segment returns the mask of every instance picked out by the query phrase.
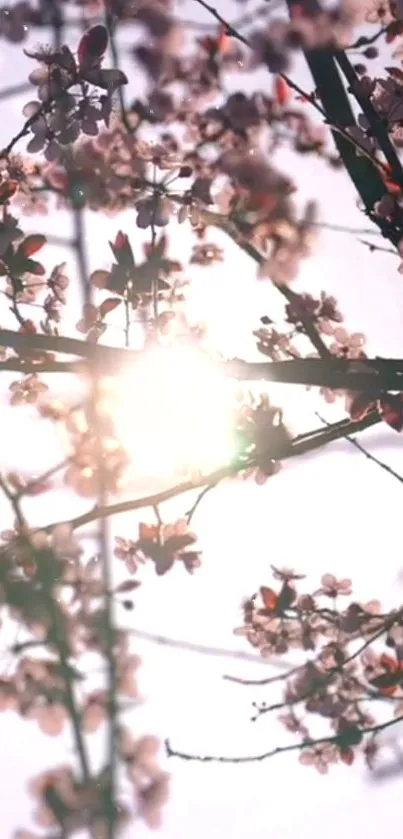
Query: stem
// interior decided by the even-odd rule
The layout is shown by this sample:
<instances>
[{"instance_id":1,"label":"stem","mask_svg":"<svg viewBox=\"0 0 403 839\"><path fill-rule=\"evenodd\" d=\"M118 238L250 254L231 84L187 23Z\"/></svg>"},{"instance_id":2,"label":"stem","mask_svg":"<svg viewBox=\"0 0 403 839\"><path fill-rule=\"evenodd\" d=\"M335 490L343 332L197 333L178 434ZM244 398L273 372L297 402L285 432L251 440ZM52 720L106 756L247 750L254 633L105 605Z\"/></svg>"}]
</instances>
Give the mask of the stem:
<instances>
[{"instance_id":1,"label":"stem","mask_svg":"<svg viewBox=\"0 0 403 839\"><path fill-rule=\"evenodd\" d=\"M401 483L403 483L403 476L395 471L394 469L371 453L354 438L346 434L344 438L370 461L377 465ZM316 411L316 415L321 422L328 427L330 424Z\"/></svg>"},{"instance_id":2,"label":"stem","mask_svg":"<svg viewBox=\"0 0 403 839\"><path fill-rule=\"evenodd\" d=\"M338 745L340 736L336 735L328 737L324 737L313 740L309 740L285 746L280 746L268 751L256 755L246 756L236 756L232 757L228 756L202 755L192 754L183 752L173 749L168 738L165 742L166 749L168 757L177 757L184 760L202 762L241 763L259 762L277 755L283 753L310 748L326 744L333 744ZM399 716L380 724L360 729L362 734L375 734L403 721L403 716Z\"/></svg>"},{"instance_id":3,"label":"stem","mask_svg":"<svg viewBox=\"0 0 403 839\"><path fill-rule=\"evenodd\" d=\"M109 775L107 810L108 839L114 839L116 818L115 793L116 738L117 734L117 710L116 687L117 683L115 655L115 634L113 626L113 613L112 578L108 554L108 538L106 518L102 516L99 520L99 549L102 571L102 577L105 593L106 649L109 682L108 689L108 727L107 764ZM95 364L91 371L89 412L95 440L97 467L99 481L98 506L104 508L107 502L107 472L103 461L102 428L99 422L98 406L99 398L99 382L101 371L99 364ZM92 304L92 293L86 256L85 237L82 209L75 209L74 214L76 251L83 297L86 304Z\"/></svg>"},{"instance_id":4,"label":"stem","mask_svg":"<svg viewBox=\"0 0 403 839\"><path fill-rule=\"evenodd\" d=\"M60 627L60 615L56 604L48 587L48 580L40 574L40 570L38 566L38 579L42 584L43 595L52 621L53 637L53 643L58 652L66 693L66 702L72 726L76 748L79 758L84 781L88 783L91 778L88 759L81 729L81 720L79 711L77 707L71 680L69 661L70 654L63 631ZM4 481L0 477L0 486L12 507L19 525L22 537L28 529L17 498L12 495ZM25 537L27 546L32 549L29 540Z\"/></svg>"},{"instance_id":5,"label":"stem","mask_svg":"<svg viewBox=\"0 0 403 839\"><path fill-rule=\"evenodd\" d=\"M92 509L69 521L73 529L77 529L96 520L131 511L150 507L154 508L176 496L205 486L209 484L214 485L227 478L232 477L239 472L254 465L253 458L245 463L225 466L214 472L201 477L197 480L191 480L183 482L153 495L119 502L103 506L95 505ZM336 423L325 430L321 429L298 437L293 440L287 449L267 452L267 455L274 459L286 459L308 453L345 436L348 430L358 433L381 421L376 412L368 415L358 422L346 420ZM44 528L47 532L61 522L57 522Z\"/></svg>"}]
</instances>

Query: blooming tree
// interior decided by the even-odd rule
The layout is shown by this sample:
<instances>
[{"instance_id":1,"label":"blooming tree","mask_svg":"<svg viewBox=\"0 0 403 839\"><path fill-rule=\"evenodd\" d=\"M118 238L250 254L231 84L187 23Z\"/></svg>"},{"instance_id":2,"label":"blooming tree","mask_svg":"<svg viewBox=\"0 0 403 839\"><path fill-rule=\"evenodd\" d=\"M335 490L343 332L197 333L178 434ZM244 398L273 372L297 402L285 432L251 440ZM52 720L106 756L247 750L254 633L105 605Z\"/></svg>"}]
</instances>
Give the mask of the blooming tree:
<instances>
[{"instance_id":1,"label":"blooming tree","mask_svg":"<svg viewBox=\"0 0 403 839\"><path fill-rule=\"evenodd\" d=\"M203 550L190 524L205 493L224 480L275 481L282 462L343 438L365 451L353 435L382 422L398 433L403 430L403 361L367 356L365 335L349 331L335 298L323 290L318 298L292 290L302 260L308 258L319 223L314 199L298 212L295 183L272 164L272 154L285 143L303 160L318 157L324 167L345 168L355 187L362 212L396 255L403 257L403 171L399 155L403 140L403 4L398 0L345 0L332 9L316 0L286 0L283 4L242 0L236 19L224 19L218 7L194 0L206 16L202 25L186 18L180 0L24 0L0 9L1 37L23 49L32 63L21 129L0 152L0 262L1 290L0 369L10 405L30 405L37 422L53 422L64 448L64 459L39 475L2 469L2 507L12 507L15 528L1 532L0 594L3 612L18 627L13 672L0 680L1 708L36 720L44 735L58 736L68 725L78 762L55 767L32 781L38 823L50 839L63 839L84 828L95 839L112 839L133 818L143 818L150 827L158 827L168 792L168 776L159 759L160 742L151 734L134 740L124 720L125 706L138 699L137 672L140 663L119 620L119 610L131 611L143 564L152 564L159 577L177 565L196 577ZM234 630L266 658L300 650L301 664L261 683L275 683L282 691L275 702L255 703L255 717L273 712L295 741L255 756L184 754L168 740L164 748L169 757L230 762L261 760L282 751L297 751L300 762L326 773L332 763L352 764L360 752L372 768L380 748L378 734L403 719L403 608L399 605L386 613L377 599L363 604L353 597L351 581L325 572L313 592L304 589L304 575L275 566L257 592L246 592L242 624ZM274 285L281 302L281 316L263 315L254 332L258 361L226 357L213 345L206 326L193 320L187 306L193 267L225 266L225 251L211 239L214 228L256 263L256 282ZM342 418L295 436L288 425L286 408L269 397L272 382L316 388L324 402L338 402ZM77 272L70 276L64 262L46 270L41 260L53 237L27 231L28 217L65 210L72 215ZM132 223L110 238L110 263L89 271L86 209L112 217L129 210ZM61 477L81 512L42 524L26 514L26 500L38 495L47 503ZM115 515L141 509L143 520L130 539L117 535L111 550L108 527ZM146 497L130 491L152 462L154 478L165 461L171 482ZM124 412L135 402L126 434L113 407L118 397L115 380L126 370L131 382ZM231 444L210 453L219 418L214 413L217 394L225 390L228 413L225 428ZM86 736L103 727L109 732L102 768L93 769ZM191 490L193 506L176 521L165 520L164 502ZM105 683L93 691L85 680L88 653L105 663ZM303 53L312 77L312 88L302 89L292 75L293 53ZM179 225L193 245L187 265L172 246L171 231ZM393 53L389 65L376 74L370 68L384 42ZM121 68L120 35L133 34L127 72ZM206 459L196 421L208 401ZM89 550L84 528L93 522L98 528ZM226 93L227 74L237 79L238 93ZM70 301L75 309L73 337L67 325ZM247 76L265 80L244 92ZM0 91L4 111L13 89ZM180 452L172 442L180 422ZM146 80L141 91L135 82L140 70ZM359 34L363 23L371 25L371 34Z\"/></svg>"}]
</instances>

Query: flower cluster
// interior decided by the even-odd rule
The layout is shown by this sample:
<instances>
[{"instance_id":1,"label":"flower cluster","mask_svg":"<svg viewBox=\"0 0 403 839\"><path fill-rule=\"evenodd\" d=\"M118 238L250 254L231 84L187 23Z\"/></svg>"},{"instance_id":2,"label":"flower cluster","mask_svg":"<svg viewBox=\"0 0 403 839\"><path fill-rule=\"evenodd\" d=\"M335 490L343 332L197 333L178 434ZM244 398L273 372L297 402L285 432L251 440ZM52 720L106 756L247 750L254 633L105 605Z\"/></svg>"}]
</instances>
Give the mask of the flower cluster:
<instances>
[{"instance_id":1,"label":"flower cluster","mask_svg":"<svg viewBox=\"0 0 403 839\"><path fill-rule=\"evenodd\" d=\"M147 559L151 559L155 566L156 574L162 575L168 572L173 566L175 561L182 562L189 573L193 573L200 565L200 550L193 549L198 537L190 530L187 520L181 519L171 525L149 525L142 523L139 528L139 538L135 541L124 539L120 537L116 538L115 556L124 561L129 572L136 573L139 563L144 563Z\"/></svg>"},{"instance_id":2,"label":"flower cluster","mask_svg":"<svg viewBox=\"0 0 403 839\"><path fill-rule=\"evenodd\" d=\"M109 125L112 107L112 95L119 86L127 83L127 79L122 71L115 69L103 69L102 63L108 44L108 37L106 28L100 24L89 29L82 37L78 46L77 59L66 45L57 50L32 52L25 51L28 56L37 60L40 66L30 74L29 79L32 84L37 87L37 99L26 104L23 112L28 121L28 126L33 135L26 149L32 153L43 151L46 159L52 161L61 159L64 154L64 149L77 140L81 133L93 136L98 135L98 122ZM103 94L96 93L93 88L107 91ZM74 92L78 87L79 93Z\"/></svg>"},{"instance_id":3,"label":"flower cluster","mask_svg":"<svg viewBox=\"0 0 403 839\"><path fill-rule=\"evenodd\" d=\"M109 492L116 493L124 484L124 476L128 463L128 456L114 434L113 424L106 412L100 413L98 417L98 428L94 428L93 422L88 412L79 410L69 414L65 422L65 427L69 438L68 443L71 453L68 465L65 472L65 484L80 496L85 497L93 497L98 494L101 481L104 481Z\"/></svg>"},{"instance_id":4,"label":"flower cluster","mask_svg":"<svg viewBox=\"0 0 403 839\"><path fill-rule=\"evenodd\" d=\"M333 574L323 574L319 588L311 594L297 591L297 583L304 577L288 569L273 568L273 577L281 582L279 588L263 587L243 605L244 623L235 630L235 634L244 636L252 646L258 648L262 656L283 655L293 648L309 652L307 662L293 669L284 677L268 679L268 683L284 681L283 699L273 704L254 703L255 717L281 709L280 721L288 731L300 737L300 762L305 765L314 765L320 773L326 773L330 765L341 761L349 765L354 761L357 749L361 748L370 763L378 746L377 733L384 727L382 723L377 726L375 710L390 699L390 724L403 718L403 613L401 608L384 615L378 600L362 604L351 598L352 590L351 579L337 579ZM312 734L313 718L325 720L330 728L328 735L316 737ZM344 605L343 599L349 597L349 603Z\"/></svg>"},{"instance_id":5,"label":"flower cluster","mask_svg":"<svg viewBox=\"0 0 403 839\"><path fill-rule=\"evenodd\" d=\"M24 626L27 640L15 644L16 665L13 674L0 679L0 711L14 711L23 717L36 721L43 733L56 738L61 732L73 711L84 733L91 734L107 723L110 700L107 689L87 689L83 658L91 650L107 660L109 647L105 614L99 603L105 592L99 557L87 559L70 525L60 525L47 532L23 527L17 522L14 531L0 535L0 582L1 602L9 607L11 617ZM42 827L62 826L65 834L69 835L90 824L95 836L104 836L105 823L108 818L109 766L104 766L98 774L81 777L68 765L45 772L33 780L30 789L37 802L35 821ZM125 776L133 806L129 808L120 803L120 791L114 803L116 810L114 819L117 830L134 814L151 826L157 827L168 792L168 777L158 764L159 741L148 735L136 739L120 726L116 755ZM141 659L131 651L127 632L118 631L114 643L116 662L116 698L138 698L137 672ZM80 704L75 707L71 686L80 682ZM113 595L128 591L132 581L124 580ZM30 656L29 648L39 644L46 653Z\"/></svg>"},{"instance_id":6,"label":"flower cluster","mask_svg":"<svg viewBox=\"0 0 403 839\"><path fill-rule=\"evenodd\" d=\"M292 438L283 420L283 413L281 409L272 405L267 395L263 395L257 399L251 395L249 399L245 399L242 393L241 402L236 421L238 460L240 465L245 464L245 470L241 472L241 476L244 480L252 475L258 484L263 484L272 476L278 473L281 467L281 459L288 451ZM250 461L254 462L252 467Z\"/></svg>"},{"instance_id":7,"label":"flower cluster","mask_svg":"<svg viewBox=\"0 0 403 839\"><path fill-rule=\"evenodd\" d=\"M165 255L167 240L165 236L161 237L154 247L145 246L146 261L136 266L131 245L127 234L119 231L114 242L110 246L117 262L112 267L111 271L97 270L91 276L92 283L98 288L105 289L126 298L134 308L150 299L155 287L158 295L162 292L167 290L171 287L164 277L169 277L171 272L179 271L181 267L179 263L169 260ZM106 312L101 310L101 320Z\"/></svg>"}]
</instances>

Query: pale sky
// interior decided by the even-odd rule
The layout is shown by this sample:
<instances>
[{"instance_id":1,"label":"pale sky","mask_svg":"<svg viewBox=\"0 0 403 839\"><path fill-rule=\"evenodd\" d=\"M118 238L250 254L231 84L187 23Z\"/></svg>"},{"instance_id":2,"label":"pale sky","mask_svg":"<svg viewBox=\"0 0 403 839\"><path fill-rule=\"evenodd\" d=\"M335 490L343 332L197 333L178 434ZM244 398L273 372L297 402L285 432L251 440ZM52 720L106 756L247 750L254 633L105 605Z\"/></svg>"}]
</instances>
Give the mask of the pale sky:
<instances>
[{"instance_id":1,"label":"pale sky","mask_svg":"<svg viewBox=\"0 0 403 839\"><path fill-rule=\"evenodd\" d=\"M346 443L339 442L311 457L287 463L282 473L262 488L243 481L209 492L193 519L203 550L203 566L191 577L180 566L161 579L148 567L142 575L144 583L135 595L136 609L125 618L133 628L194 643L249 653L248 645L232 631L241 622L240 601L262 584L270 584L270 563L293 566L306 573L314 586L324 571L352 577L356 596L363 600L379 598L387 608L401 598L402 564L400 555L401 485ZM363 765L331 767L328 778L298 764L297 753L245 766L203 765L168 761L173 786L161 834L166 839L221 839L224 833L234 839L290 839L297 834L315 839L357 835L377 839L387 831L388 839L401 839L401 777L375 784ZM284 730L267 716L251 724L252 700L276 701L275 689L237 687L221 680L224 673L247 677L267 675L270 665L198 654L138 640L136 650L145 657L139 680L146 703L130 717L134 732L150 731L170 740L181 751L231 755L253 754L289 741ZM317 253L303 264L296 288L315 293L323 289L337 296L348 330L367 333L370 354L403 357L403 282L395 256L381 253L371 254L354 236L322 230ZM194 270L196 298L207 314L215 305L210 327L220 332L223 352L250 355L254 344L249 334L276 299L269 283L253 284L256 270L245 255L228 245L224 264L206 273ZM0 776L2 780L1 836L7 839L17 827L28 827L32 805L25 792L27 779L52 762L63 762L67 740L46 738L35 725L8 714L0 717ZM321 221L358 228L370 226L356 208L354 190L343 174L330 172L323 164L284 153L278 162L296 177L301 199L315 198L319 202ZM1 402L0 426L5 442L0 453L0 469L44 469L58 458L58 443L45 424L36 422L28 409L10 408ZM92 214L87 220L90 269L108 267L111 258L107 242L121 228L137 242L139 234L130 215L109 219ZM72 516L91 505L60 489L48 503L34 498L25 509L36 525L66 517L67 504ZM403 474L403 439L382 424L361 436L361 443ZM1 87L24 81L33 64L3 41L0 59ZM318 408L331 420L337 415L312 396L301 407L301 398L293 401L292 420L298 431L318 425L313 413ZM19 129L26 96L1 104L0 147ZM69 236L69 215L61 212L58 216L24 219L25 230ZM49 245L42 253L47 269L66 258L74 277L73 255ZM191 243L181 230L172 229L172 255L186 261ZM131 538L139 518L132 514L115 521L110 533ZM185 513L190 501L181 497L160 510L165 518ZM183 4L183 16L208 21L207 15L190 1ZM303 86L310 87L308 72L298 60L291 75ZM4 500L0 500L0 531L13 524ZM66 333L74 335L74 304L70 305ZM231 17L236 4L220 2L221 14ZM13 323L0 303L0 321L3 327ZM128 834L142 837L147 829L139 823ZM0 396L6 402L6 377L3 373ZM241 79L227 82L235 90L243 83ZM213 232L210 239L222 243L223 238ZM259 74L259 83L267 84L266 74ZM98 755L100 746L94 739L94 753ZM33 32L32 45L41 39Z\"/></svg>"}]
</instances>

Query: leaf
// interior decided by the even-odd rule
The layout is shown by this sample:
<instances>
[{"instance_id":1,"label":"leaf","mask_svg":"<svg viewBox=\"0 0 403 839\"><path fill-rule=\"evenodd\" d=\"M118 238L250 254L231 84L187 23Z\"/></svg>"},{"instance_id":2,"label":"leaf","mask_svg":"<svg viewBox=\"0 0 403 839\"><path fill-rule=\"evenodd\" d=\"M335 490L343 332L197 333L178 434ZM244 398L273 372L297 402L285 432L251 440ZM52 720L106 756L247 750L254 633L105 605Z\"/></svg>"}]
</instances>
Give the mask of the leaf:
<instances>
[{"instance_id":1,"label":"leaf","mask_svg":"<svg viewBox=\"0 0 403 839\"><path fill-rule=\"evenodd\" d=\"M349 407L349 413L352 420L357 421L361 420L365 416L375 407L376 402L373 397L373 396L365 392L359 392L353 396L352 400Z\"/></svg>"},{"instance_id":2,"label":"leaf","mask_svg":"<svg viewBox=\"0 0 403 839\"><path fill-rule=\"evenodd\" d=\"M27 236L24 240L19 246L17 252L23 256L28 257L40 250L44 245L47 241L45 236L41 234L32 234L34 235Z\"/></svg>"},{"instance_id":3,"label":"leaf","mask_svg":"<svg viewBox=\"0 0 403 839\"><path fill-rule=\"evenodd\" d=\"M144 523L139 523L139 538L141 541L150 540L155 540L158 536L159 528L155 525L148 525Z\"/></svg>"},{"instance_id":4,"label":"leaf","mask_svg":"<svg viewBox=\"0 0 403 839\"><path fill-rule=\"evenodd\" d=\"M119 250L123 249L127 246L128 240L128 236L121 231L120 230L117 234L114 245L115 250Z\"/></svg>"},{"instance_id":5,"label":"leaf","mask_svg":"<svg viewBox=\"0 0 403 839\"><path fill-rule=\"evenodd\" d=\"M115 590L115 593L128 593L133 591L138 588L142 584L136 580L131 580L127 579L118 585Z\"/></svg>"},{"instance_id":6,"label":"leaf","mask_svg":"<svg viewBox=\"0 0 403 839\"><path fill-rule=\"evenodd\" d=\"M260 592L265 608L270 611L274 611L276 609L278 600L277 593L276 595L275 591L267 587L262 586L260 589Z\"/></svg>"},{"instance_id":7,"label":"leaf","mask_svg":"<svg viewBox=\"0 0 403 839\"><path fill-rule=\"evenodd\" d=\"M340 728L339 734L337 736L337 741L341 748L346 749L352 746L356 746L361 743L363 738L363 734L361 730L356 725L349 723L344 723Z\"/></svg>"},{"instance_id":8,"label":"leaf","mask_svg":"<svg viewBox=\"0 0 403 839\"><path fill-rule=\"evenodd\" d=\"M403 668L400 662L394 658L386 654L381 654L379 661L380 665L388 672L386 672L369 680L371 685L377 688L383 696L393 696L395 693L399 684L402 684L403 680Z\"/></svg>"},{"instance_id":9,"label":"leaf","mask_svg":"<svg viewBox=\"0 0 403 839\"><path fill-rule=\"evenodd\" d=\"M276 103L281 106L284 106L290 97L290 90L289 86L285 80L280 75L276 75L274 81L274 96Z\"/></svg>"},{"instance_id":10,"label":"leaf","mask_svg":"<svg viewBox=\"0 0 403 839\"><path fill-rule=\"evenodd\" d=\"M95 85L110 92L114 92L119 87L128 83L127 75L118 69L98 70L93 80L90 79Z\"/></svg>"},{"instance_id":11,"label":"leaf","mask_svg":"<svg viewBox=\"0 0 403 839\"><path fill-rule=\"evenodd\" d=\"M228 33L227 28L223 25L221 29L217 38L217 43L218 51L222 54L226 52L229 46L230 42L229 34Z\"/></svg>"},{"instance_id":12,"label":"leaf","mask_svg":"<svg viewBox=\"0 0 403 839\"><path fill-rule=\"evenodd\" d=\"M107 287L107 282L111 272L104 270L95 270L90 276L90 282L95 286L101 289Z\"/></svg>"},{"instance_id":13,"label":"leaf","mask_svg":"<svg viewBox=\"0 0 403 839\"><path fill-rule=\"evenodd\" d=\"M14 195L18 187L18 182L16 181L9 180L0 185L0 204L4 204L6 202Z\"/></svg>"},{"instance_id":14,"label":"leaf","mask_svg":"<svg viewBox=\"0 0 403 839\"><path fill-rule=\"evenodd\" d=\"M227 51L230 41L228 31L226 26L221 26L217 36L208 36L198 39L198 42L206 51L212 59L218 54L223 54Z\"/></svg>"},{"instance_id":15,"label":"leaf","mask_svg":"<svg viewBox=\"0 0 403 839\"><path fill-rule=\"evenodd\" d=\"M382 667L388 670L393 673L396 673L399 668L398 663L395 658L384 653L380 657L379 662Z\"/></svg>"},{"instance_id":16,"label":"leaf","mask_svg":"<svg viewBox=\"0 0 403 839\"><path fill-rule=\"evenodd\" d=\"M99 311L101 318L104 318L108 313L112 311L119 306L121 302L121 298L108 298L99 305Z\"/></svg>"},{"instance_id":17,"label":"leaf","mask_svg":"<svg viewBox=\"0 0 403 839\"><path fill-rule=\"evenodd\" d=\"M277 607L277 611L282 612L291 606L296 598L296 590L285 581L281 590L278 596Z\"/></svg>"},{"instance_id":18,"label":"leaf","mask_svg":"<svg viewBox=\"0 0 403 839\"><path fill-rule=\"evenodd\" d=\"M191 177L193 173L193 169L191 166L187 165L182 165L178 173L178 177L183 178L187 178Z\"/></svg>"},{"instance_id":19,"label":"leaf","mask_svg":"<svg viewBox=\"0 0 403 839\"><path fill-rule=\"evenodd\" d=\"M351 765L354 761L355 757L353 750L350 748L342 748L340 751L340 757L343 762L347 765Z\"/></svg>"},{"instance_id":20,"label":"leaf","mask_svg":"<svg viewBox=\"0 0 403 839\"><path fill-rule=\"evenodd\" d=\"M61 51L54 56L54 63L72 73L75 73L76 69L76 65L74 57L69 47L65 45L63 45L60 50Z\"/></svg>"},{"instance_id":21,"label":"leaf","mask_svg":"<svg viewBox=\"0 0 403 839\"><path fill-rule=\"evenodd\" d=\"M102 25L96 25L88 30L82 37L79 43L77 55L81 70L84 66L91 67L98 64L106 51L108 43L108 36L107 29Z\"/></svg>"},{"instance_id":22,"label":"leaf","mask_svg":"<svg viewBox=\"0 0 403 839\"><path fill-rule=\"evenodd\" d=\"M40 263L34 260L27 259L24 265L24 271L34 274L36 276L43 276L46 272L44 266Z\"/></svg>"},{"instance_id":23,"label":"leaf","mask_svg":"<svg viewBox=\"0 0 403 839\"><path fill-rule=\"evenodd\" d=\"M389 66L390 67L385 67L386 72L395 80L399 82L403 83L403 70L397 67Z\"/></svg>"},{"instance_id":24,"label":"leaf","mask_svg":"<svg viewBox=\"0 0 403 839\"><path fill-rule=\"evenodd\" d=\"M129 268L134 266L134 260L131 246L129 240L128 235L120 231L119 231L113 243L109 242L112 251L119 265L123 265Z\"/></svg>"},{"instance_id":25,"label":"leaf","mask_svg":"<svg viewBox=\"0 0 403 839\"><path fill-rule=\"evenodd\" d=\"M381 398L380 405L381 414L384 421L397 432L401 432L403 429L403 404L400 393L399 395L388 394L386 397Z\"/></svg>"}]
</instances>

